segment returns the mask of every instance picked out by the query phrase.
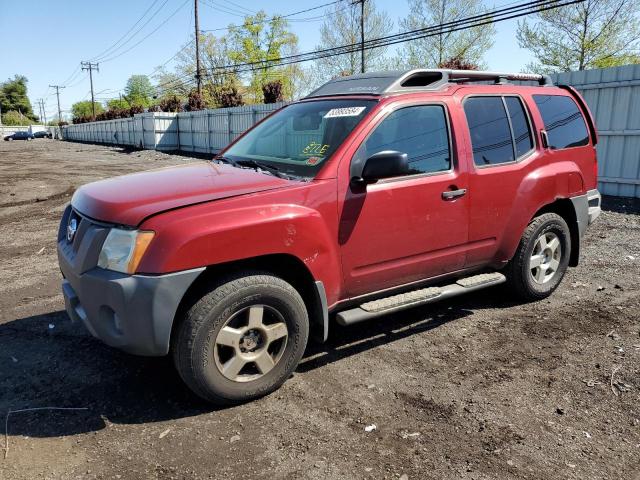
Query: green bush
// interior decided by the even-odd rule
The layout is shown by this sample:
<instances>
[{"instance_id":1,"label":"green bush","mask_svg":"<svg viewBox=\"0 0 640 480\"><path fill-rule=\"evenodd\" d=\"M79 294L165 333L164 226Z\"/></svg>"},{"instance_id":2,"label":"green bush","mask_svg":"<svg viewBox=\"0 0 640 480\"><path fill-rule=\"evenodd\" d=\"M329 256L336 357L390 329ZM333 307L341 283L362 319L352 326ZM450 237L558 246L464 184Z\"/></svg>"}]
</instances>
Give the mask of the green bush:
<instances>
[{"instance_id":1,"label":"green bush","mask_svg":"<svg viewBox=\"0 0 640 480\"><path fill-rule=\"evenodd\" d=\"M33 122L28 118L16 111L11 110L7 112L2 115L2 125L13 126L28 125Z\"/></svg>"}]
</instances>

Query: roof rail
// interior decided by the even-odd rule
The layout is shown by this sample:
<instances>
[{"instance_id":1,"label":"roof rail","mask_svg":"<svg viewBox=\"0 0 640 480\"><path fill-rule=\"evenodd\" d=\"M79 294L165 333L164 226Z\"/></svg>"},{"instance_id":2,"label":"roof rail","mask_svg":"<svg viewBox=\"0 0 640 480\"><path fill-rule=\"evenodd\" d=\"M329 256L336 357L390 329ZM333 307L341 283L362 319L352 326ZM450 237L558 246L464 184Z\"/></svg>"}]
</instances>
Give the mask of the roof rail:
<instances>
[{"instance_id":1,"label":"roof rail","mask_svg":"<svg viewBox=\"0 0 640 480\"><path fill-rule=\"evenodd\" d=\"M547 75L523 73L513 73L466 70L436 69L417 69L408 71L396 71L374 72L343 77L339 77L328 82L309 94L306 98L340 95L367 94L372 95L380 95L418 90L438 90L449 84L454 83L481 81L493 81L497 83L503 83L509 81L534 81L542 85L552 85L551 78Z\"/></svg>"},{"instance_id":2,"label":"roof rail","mask_svg":"<svg viewBox=\"0 0 640 480\"><path fill-rule=\"evenodd\" d=\"M448 74L449 81L483 81L492 80L497 82L506 81L535 81L542 85L553 85L551 77L547 75L527 73L515 73L484 71L462 70L445 70Z\"/></svg>"}]
</instances>

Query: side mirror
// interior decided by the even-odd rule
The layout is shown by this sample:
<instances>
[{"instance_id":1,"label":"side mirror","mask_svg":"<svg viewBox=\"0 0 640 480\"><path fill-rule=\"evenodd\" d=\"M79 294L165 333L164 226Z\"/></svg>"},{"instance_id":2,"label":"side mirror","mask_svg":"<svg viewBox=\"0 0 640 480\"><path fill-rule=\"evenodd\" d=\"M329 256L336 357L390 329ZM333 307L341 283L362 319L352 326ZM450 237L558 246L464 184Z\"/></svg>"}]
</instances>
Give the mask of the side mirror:
<instances>
[{"instance_id":1,"label":"side mirror","mask_svg":"<svg viewBox=\"0 0 640 480\"><path fill-rule=\"evenodd\" d=\"M397 151L387 150L376 153L368 158L364 163L361 175L353 178L354 181L368 183L372 183L380 179L404 175L408 173L409 169L408 160L408 154Z\"/></svg>"}]
</instances>

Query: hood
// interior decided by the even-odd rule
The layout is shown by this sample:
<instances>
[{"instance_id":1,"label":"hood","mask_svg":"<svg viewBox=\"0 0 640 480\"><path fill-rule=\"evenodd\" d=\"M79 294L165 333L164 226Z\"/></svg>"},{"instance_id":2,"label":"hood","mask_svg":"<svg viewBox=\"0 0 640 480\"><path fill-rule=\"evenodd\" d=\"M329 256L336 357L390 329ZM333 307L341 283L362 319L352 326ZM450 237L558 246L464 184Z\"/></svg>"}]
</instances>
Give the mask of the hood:
<instances>
[{"instance_id":1,"label":"hood","mask_svg":"<svg viewBox=\"0 0 640 480\"><path fill-rule=\"evenodd\" d=\"M290 181L248 169L241 169L230 166L203 161L179 166L159 169L102 180L82 186L73 194L72 205L77 211L94 219L106 222L132 226L138 226L145 218L160 212L193 204L284 187L292 184Z\"/></svg>"}]
</instances>

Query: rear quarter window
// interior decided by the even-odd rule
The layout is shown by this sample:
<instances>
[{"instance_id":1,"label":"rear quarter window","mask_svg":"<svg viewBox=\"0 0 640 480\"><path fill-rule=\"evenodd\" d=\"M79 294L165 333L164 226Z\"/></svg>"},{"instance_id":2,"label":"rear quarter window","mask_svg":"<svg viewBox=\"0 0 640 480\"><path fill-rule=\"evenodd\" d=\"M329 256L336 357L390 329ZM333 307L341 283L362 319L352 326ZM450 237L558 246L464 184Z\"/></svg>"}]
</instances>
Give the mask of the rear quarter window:
<instances>
[{"instance_id":1,"label":"rear quarter window","mask_svg":"<svg viewBox=\"0 0 640 480\"><path fill-rule=\"evenodd\" d=\"M585 146L589 144L589 136L586 124L583 116L576 103L570 97L558 95L533 95L534 100L539 110L543 120L545 129L547 133L549 148L554 149L561 149L574 147Z\"/></svg>"}]
</instances>

